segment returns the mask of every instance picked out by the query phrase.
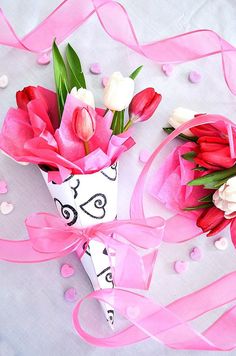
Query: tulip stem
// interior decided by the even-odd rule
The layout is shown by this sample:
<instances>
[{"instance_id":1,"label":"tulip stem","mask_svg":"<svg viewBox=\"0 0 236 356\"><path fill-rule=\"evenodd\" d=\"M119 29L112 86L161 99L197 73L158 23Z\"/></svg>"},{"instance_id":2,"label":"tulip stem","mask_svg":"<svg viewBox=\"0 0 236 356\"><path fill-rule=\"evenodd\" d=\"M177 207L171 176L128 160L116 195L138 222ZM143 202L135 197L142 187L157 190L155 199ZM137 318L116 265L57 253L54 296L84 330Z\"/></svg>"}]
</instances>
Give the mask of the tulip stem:
<instances>
[{"instance_id":1,"label":"tulip stem","mask_svg":"<svg viewBox=\"0 0 236 356\"><path fill-rule=\"evenodd\" d=\"M88 141L84 141L84 147L86 156L87 155L90 153L89 148Z\"/></svg>"},{"instance_id":2,"label":"tulip stem","mask_svg":"<svg viewBox=\"0 0 236 356\"><path fill-rule=\"evenodd\" d=\"M124 131L126 131L132 126L133 122L132 120L129 120L126 124L124 128Z\"/></svg>"}]
</instances>

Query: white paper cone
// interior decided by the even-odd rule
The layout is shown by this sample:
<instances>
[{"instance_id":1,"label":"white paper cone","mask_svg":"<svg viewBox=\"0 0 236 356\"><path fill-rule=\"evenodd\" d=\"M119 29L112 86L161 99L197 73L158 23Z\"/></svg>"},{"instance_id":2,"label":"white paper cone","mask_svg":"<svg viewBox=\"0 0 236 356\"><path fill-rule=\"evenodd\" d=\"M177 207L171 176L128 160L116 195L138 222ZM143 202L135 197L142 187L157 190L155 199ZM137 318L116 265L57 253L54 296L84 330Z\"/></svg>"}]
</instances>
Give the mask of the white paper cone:
<instances>
[{"instance_id":1,"label":"white paper cone","mask_svg":"<svg viewBox=\"0 0 236 356\"><path fill-rule=\"evenodd\" d=\"M117 163L101 171L92 174L76 175L69 176L62 184L56 184L52 182L48 183L48 178L46 173L41 170L43 176L60 214L66 221L69 226L82 226L84 227L94 225L103 222L108 222L114 220L117 215L117 199L118 177L118 168ZM95 290L114 287L109 259L105 246L101 242L95 241L91 241L88 248L81 261L92 283ZM105 313L106 318L112 326L114 322L114 310L108 305L101 303Z\"/></svg>"}]
</instances>

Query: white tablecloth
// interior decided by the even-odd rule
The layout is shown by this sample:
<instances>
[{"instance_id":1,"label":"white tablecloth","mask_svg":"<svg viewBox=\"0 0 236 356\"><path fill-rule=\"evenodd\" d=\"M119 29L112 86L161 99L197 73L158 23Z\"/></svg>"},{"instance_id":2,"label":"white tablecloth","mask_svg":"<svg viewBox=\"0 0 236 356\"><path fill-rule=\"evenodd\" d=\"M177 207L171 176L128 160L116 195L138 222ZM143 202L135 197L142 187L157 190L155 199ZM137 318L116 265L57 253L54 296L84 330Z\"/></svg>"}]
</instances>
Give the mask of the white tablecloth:
<instances>
[{"instance_id":1,"label":"white tablecloth","mask_svg":"<svg viewBox=\"0 0 236 356\"><path fill-rule=\"evenodd\" d=\"M91 291L91 285L75 254L59 260L41 264L29 265L22 265L0 262L0 356L36 356L121 355L192 355L192 351L176 351L150 340L126 348L113 350L96 348L87 344L77 336L72 326L71 315L73 304L66 303L63 298L63 291L70 286L77 288L79 299ZM98 62L102 65L102 75L107 76L117 69L127 75L140 64L144 64L144 68L137 80L137 91L148 86L154 86L163 96L163 100L154 118L142 125L138 125L135 134L137 144L133 149L122 157L120 164L119 201L119 218L128 217L129 201L134 184L142 167L138 159L141 148L152 150L165 136L161 128L165 125L172 110L178 106L187 107L200 112L220 113L236 121L235 116L236 98L229 92L223 79L220 55L176 66L173 75L168 78L163 75L160 66L140 56L108 37L95 16L88 21L68 39L80 55L87 78L88 87L95 92L97 105L102 104L101 76L89 75L89 63ZM178 0L129 0L122 0L134 24L139 40L144 42L164 38L194 29L207 28L214 30L236 46L236 2L232 0ZM161 247L149 295L164 304L201 287L226 273L234 270L236 265L236 255L232 245L224 252L216 250L212 240L203 236L177 246L164 243ZM8 180L9 192L7 196L0 196L0 201L7 200L13 202L15 207L14 212L7 216L0 215L0 235L11 239L23 239L26 235L23 222L29 213L39 211L56 211L43 180L36 167L32 166L22 167L4 156L0 156L0 179ZM9 78L9 86L5 89L0 89L0 118L2 122L9 106L15 106L15 92L25 86L37 84L50 88L54 88L52 66L39 66L34 55L26 52L5 47L0 47L0 74L7 74ZM19 35L25 34L37 24L61 2L57 0L46 1L20 0L1 0L1 6L8 18ZM176 259L188 259L189 250L194 246L198 246L205 252L202 262L191 262L187 272L178 276L173 270L172 265ZM98 305L91 306L86 316L97 329L106 323ZM74 265L76 272L71 279L61 279L59 271L63 261ZM146 207L148 214L167 214L162 207L152 200L147 200ZM190 84L187 79L190 70L198 70L202 75L202 81L197 85ZM193 324L204 328L220 313L213 313ZM194 353L202 356L207 354L203 351Z\"/></svg>"}]
</instances>

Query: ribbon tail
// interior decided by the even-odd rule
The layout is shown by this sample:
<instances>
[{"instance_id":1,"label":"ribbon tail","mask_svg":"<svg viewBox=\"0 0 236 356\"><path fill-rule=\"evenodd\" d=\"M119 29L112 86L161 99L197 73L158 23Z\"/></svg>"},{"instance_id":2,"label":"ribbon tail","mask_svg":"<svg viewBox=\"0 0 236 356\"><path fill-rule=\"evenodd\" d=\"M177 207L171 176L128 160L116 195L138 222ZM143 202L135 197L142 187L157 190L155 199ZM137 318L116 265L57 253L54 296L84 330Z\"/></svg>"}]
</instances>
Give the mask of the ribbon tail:
<instances>
[{"instance_id":1,"label":"ribbon tail","mask_svg":"<svg viewBox=\"0 0 236 356\"><path fill-rule=\"evenodd\" d=\"M24 263L34 263L48 261L63 256L62 252L58 253L41 253L37 251L32 248L32 244L29 240L17 241L13 241L0 239L0 260L4 260L9 262ZM66 251L64 254L69 254Z\"/></svg>"}]
</instances>

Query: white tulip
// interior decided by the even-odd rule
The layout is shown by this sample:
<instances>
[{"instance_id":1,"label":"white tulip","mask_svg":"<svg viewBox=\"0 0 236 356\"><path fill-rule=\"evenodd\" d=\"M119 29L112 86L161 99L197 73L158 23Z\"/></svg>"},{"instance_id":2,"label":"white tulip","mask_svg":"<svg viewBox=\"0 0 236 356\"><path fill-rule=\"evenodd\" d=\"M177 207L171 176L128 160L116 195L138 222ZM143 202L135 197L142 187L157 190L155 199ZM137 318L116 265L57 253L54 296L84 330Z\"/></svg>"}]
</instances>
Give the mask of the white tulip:
<instances>
[{"instance_id":1,"label":"white tulip","mask_svg":"<svg viewBox=\"0 0 236 356\"><path fill-rule=\"evenodd\" d=\"M133 97L134 91L134 80L128 77L123 77L121 73L119 72L114 72L109 79L107 85L105 86L104 93L104 102L106 107L111 110L116 111L121 111L129 106L130 103Z\"/></svg>"},{"instance_id":2,"label":"white tulip","mask_svg":"<svg viewBox=\"0 0 236 356\"><path fill-rule=\"evenodd\" d=\"M235 216L236 214L236 176L227 180L227 182L220 187L213 195L213 201L215 206L221 210L225 212L225 213L224 217L229 219Z\"/></svg>"},{"instance_id":3,"label":"white tulip","mask_svg":"<svg viewBox=\"0 0 236 356\"><path fill-rule=\"evenodd\" d=\"M168 121L170 125L176 129L177 128L184 123L194 118L194 116L198 113L196 112L186 108L179 107L175 109L172 114ZM187 136L193 137L193 135L190 130L186 130L182 133Z\"/></svg>"},{"instance_id":4,"label":"white tulip","mask_svg":"<svg viewBox=\"0 0 236 356\"><path fill-rule=\"evenodd\" d=\"M82 88L78 89L75 87L73 87L70 93L73 96L78 99L82 102L92 107L93 108L95 108L95 104L94 97L92 92L86 89Z\"/></svg>"}]
</instances>

